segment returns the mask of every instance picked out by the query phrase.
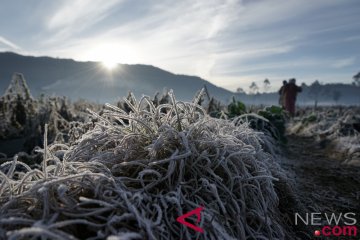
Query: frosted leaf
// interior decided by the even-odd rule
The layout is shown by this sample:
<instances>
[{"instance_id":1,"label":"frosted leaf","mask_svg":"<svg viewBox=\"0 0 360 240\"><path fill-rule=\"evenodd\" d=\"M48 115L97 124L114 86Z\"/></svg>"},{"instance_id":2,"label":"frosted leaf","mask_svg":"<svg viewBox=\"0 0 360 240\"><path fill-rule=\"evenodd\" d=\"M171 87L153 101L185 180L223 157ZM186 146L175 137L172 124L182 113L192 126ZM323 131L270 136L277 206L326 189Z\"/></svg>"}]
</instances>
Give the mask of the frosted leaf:
<instances>
[{"instance_id":1,"label":"frosted leaf","mask_svg":"<svg viewBox=\"0 0 360 240\"><path fill-rule=\"evenodd\" d=\"M18 73L14 73L11 80L10 84L4 94L4 97L7 98L13 99L18 97L19 95L21 99L27 100L32 99L29 88L23 75L24 74Z\"/></svg>"}]
</instances>

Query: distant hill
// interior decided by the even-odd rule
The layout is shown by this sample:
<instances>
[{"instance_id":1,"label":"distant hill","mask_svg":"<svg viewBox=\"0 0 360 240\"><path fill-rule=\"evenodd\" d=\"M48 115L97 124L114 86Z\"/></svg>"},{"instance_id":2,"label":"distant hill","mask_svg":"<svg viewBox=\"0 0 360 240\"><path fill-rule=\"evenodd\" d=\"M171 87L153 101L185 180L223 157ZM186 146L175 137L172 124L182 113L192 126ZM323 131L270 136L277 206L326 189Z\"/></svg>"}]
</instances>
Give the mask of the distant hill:
<instances>
[{"instance_id":1,"label":"distant hill","mask_svg":"<svg viewBox=\"0 0 360 240\"><path fill-rule=\"evenodd\" d=\"M32 95L37 96L42 93L50 95L63 95L75 100L81 98L102 103L105 102L113 102L125 96L131 91L138 97L142 95L154 96L156 92L162 93L165 88L170 89L174 89L177 99L190 101L205 84L211 96L225 103L229 102L233 96L247 104L262 104L267 105L278 104L278 93L267 93L252 95L235 93L214 85L207 81L198 77L192 76L174 74L156 67L148 65L136 65L120 64L116 70L110 72L106 69L98 62L80 62L69 59L63 59L47 57L40 57L24 56L10 52L0 52L0 96L4 93L10 82L13 73L18 72L24 75ZM347 84L327 84L323 85L313 85L309 86L303 85L303 92L298 95L298 104L303 105L313 105L316 99L319 105L330 105L335 104L360 105L360 87ZM335 94L339 95L338 100L334 99Z\"/></svg>"},{"instance_id":2,"label":"distant hill","mask_svg":"<svg viewBox=\"0 0 360 240\"><path fill-rule=\"evenodd\" d=\"M152 96L157 92L163 93L164 88L170 89L174 89L177 99L182 100L191 100L198 90L199 90L205 85L212 96L223 101L228 101L234 93L222 88L216 86L205 80L195 76L179 75L168 72L156 67L148 65L137 65L119 64L116 70L110 72L106 69L98 62L80 62L69 59L62 59L47 57L40 57L24 56L10 52L0 53L0 94L4 93L11 79L12 74L15 72L23 73L33 95L36 96L42 93L59 95L63 95L75 100L81 98L101 102L112 102L127 95L130 90L138 97L143 94Z\"/></svg>"}]
</instances>

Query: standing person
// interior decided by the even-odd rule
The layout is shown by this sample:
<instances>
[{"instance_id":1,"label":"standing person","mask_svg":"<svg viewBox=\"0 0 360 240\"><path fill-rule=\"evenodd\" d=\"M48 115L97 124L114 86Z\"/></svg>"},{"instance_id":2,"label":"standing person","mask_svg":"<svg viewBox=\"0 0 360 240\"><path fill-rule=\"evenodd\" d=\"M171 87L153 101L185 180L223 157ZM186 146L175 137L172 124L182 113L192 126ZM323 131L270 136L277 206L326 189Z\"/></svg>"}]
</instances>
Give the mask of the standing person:
<instances>
[{"instance_id":1,"label":"standing person","mask_svg":"<svg viewBox=\"0 0 360 240\"><path fill-rule=\"evenodd\" d=\"M290 79L288 84L284 87L284 95L285 109L289 112L291 117L294 117L295 113L295 105L296 101L297 93L302 91L302 88L296 85L296 80L297 79L294 78Z\"/></svg>"},{"instance_id":2,"label":"standing person","mask_svg":"<svg viewBox=\"0 0 360 240\"><path fill-rule=\"evenodd\" d=\"M280 97L279 98L279 105L282 106L283 109L285 109L285 94L284 92L286 84L287 86L287 81L285 80L284 79L283 84L280 89L278 93L279 93Z\"/></svg>"}]
</instances>

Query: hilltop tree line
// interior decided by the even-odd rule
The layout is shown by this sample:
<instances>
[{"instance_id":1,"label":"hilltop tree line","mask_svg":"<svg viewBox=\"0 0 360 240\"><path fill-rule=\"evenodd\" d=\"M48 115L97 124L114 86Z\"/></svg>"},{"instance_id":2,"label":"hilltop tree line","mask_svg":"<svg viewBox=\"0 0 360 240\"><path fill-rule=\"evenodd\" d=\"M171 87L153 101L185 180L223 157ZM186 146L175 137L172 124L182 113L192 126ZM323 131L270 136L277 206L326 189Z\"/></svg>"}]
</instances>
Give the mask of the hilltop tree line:
<instances>
[{"instance_id":1,"label":"hilltop tree line","mask_svg":"<svg viewBox=\"0 0 360 240\"><path fill-rule=\"evenodd\" d=\"M254 81L250 84L248 93L251 94L259 94L260 86L259 88L258 84ZM271 87L271 83L269 79L267 77L262 83L263 94L264 93L268 93ZM360 86L360 72L359 72L353 76L353 80L352 85L356 86ZM316 89L320 84L318 80L316 80L309 86L311 87L312 86ZM240 87L235 91L238 93L246 93L245 89ZM339 93L338 92L333 94L335 99L339 99ZM303 83L301 85L303 86L307 84Z\"/></svg>"},{"instance_id":2,"label":"hilltop tree line","mask_svg":"<svg viewBox=\"0 0 360 240\"><path fill-rule=\"evenodd\" d=\"M325 98L332 101L336 104L338 104L343 96L343 92L335 87L333 89L331 86L333 84L326 84L322 83L318 80L316 80L309 85L305 83L301 83L301 87L306 91L303 91L302 96L314 102L314 106L317 106L319 101L323 101L321 99ZM254 99L258 95L262 93L271 93L270 89L271 89L271 81L267 78L259 84L254 81L250 84L247 91L243 88L240 87L235 91L239 94L244 94L253 95ZM353 80L352 85L360 88L360 71L352 77ZM329 87L330 86L330 91L328 87Z\"/></svg>"}]
</instances>

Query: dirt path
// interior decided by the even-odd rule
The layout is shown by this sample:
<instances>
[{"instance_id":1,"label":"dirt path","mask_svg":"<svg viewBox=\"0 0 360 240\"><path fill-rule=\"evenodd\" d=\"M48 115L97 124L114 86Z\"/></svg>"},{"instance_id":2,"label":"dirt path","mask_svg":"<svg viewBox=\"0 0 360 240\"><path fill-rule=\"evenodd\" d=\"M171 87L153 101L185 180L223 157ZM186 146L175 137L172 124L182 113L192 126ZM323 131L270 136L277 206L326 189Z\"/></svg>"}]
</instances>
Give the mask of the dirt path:
<instances>
[{"instance_id":1,"label":"dirt path","mask_svg":"<svg viewBox=\"0 0 360 240\"><path fill-rule=\"evenodd\" d=\"M288 136L288 144L285 150L286 159L283 160L282 167L288 171L290 176L294 181L297 194L301 202L309 212L334 213L338 214L342 213L351 212L355 212L358 223L358 230L360 222L360 168L346 165L342 165L340 160L332 159L326 156L326 150L316 143L313 138L308 138L293 136Z\"/></svg>"}]
</instances>

